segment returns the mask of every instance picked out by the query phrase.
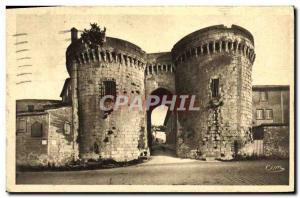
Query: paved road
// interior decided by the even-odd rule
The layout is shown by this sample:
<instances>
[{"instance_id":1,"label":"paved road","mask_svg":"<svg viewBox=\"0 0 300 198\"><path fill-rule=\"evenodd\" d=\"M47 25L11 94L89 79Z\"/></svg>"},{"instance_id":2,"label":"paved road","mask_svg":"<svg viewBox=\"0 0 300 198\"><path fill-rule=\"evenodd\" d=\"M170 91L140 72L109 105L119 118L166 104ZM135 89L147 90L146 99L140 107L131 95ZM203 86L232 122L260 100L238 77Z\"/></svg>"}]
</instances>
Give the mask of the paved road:
<instances>
[{"instance_id":1,"label":"paved road","mask_svg":"<svg viewBox=\"0 0 300 198\"><path fill-rule=\"evenodd\" d=\"M172 154L162 151L154 152L155 155L145 163L128 167L98 170L78 171L37 172L18 172L16 178L17 184L84 184L88 185L99 184L134 184L138 185L147 184L155 184L182 185L186 184L195 185L213 185L217 184L222 185L267 185L288 184L288 161L280 160L282 161L251 161L229 162L207 162L188 159L182 159L174 157ZM270 172L265 169L266 165L274 165L283 167L286 171L278 172Z\"/></svg>"}]
</instances>

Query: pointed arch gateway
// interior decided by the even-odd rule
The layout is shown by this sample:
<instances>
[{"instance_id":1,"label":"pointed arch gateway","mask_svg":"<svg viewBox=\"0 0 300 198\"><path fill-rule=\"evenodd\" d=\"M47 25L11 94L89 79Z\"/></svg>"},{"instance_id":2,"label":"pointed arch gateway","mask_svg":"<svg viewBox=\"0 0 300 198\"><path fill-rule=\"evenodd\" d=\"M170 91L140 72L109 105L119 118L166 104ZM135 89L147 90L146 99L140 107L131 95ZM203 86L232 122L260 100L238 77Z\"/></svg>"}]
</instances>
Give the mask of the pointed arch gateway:
<instances>
[{"instance_id":1,"label":"pointed arch gateway","mask_svg":"<svg viewBox=\"0 0 300 198\"><path fill-rule=\"evenodd\" d=\"M153 116L153 112L160 108L158 107L164 107L162 109L164 115L160 114L161 115L155 115L160 117L156 118L155 120L161 119L160 122L163 127L163 130L165 130L166 136L165 144L169 147L174 148L174 155L175 155L176 133L177 128L176 125L177 114L173 111L170 111L170 105L167 104L165 105L162 104L162 96L166 96L168 101L171 100L174 94L172 92L165 88L160 87L152 91L150 95L154 96L158 96L160 98L160 102L159 103L155 105L150 107L147 111L147 135L148 143L150 150L150 154L153 154L153 149L155 141L154 137L153 136L153 121L154 117Z\"/></svg>"}]
</instances>

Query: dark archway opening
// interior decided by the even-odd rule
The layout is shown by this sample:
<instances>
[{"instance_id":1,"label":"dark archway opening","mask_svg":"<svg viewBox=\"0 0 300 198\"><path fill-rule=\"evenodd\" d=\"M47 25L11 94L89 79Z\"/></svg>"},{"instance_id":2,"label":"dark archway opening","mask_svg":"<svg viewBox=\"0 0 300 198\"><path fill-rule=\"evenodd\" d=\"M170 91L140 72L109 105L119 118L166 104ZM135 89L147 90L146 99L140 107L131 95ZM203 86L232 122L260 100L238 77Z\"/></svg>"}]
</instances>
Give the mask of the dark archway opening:
<instances>
[{"instance_id":1,"label":"dark archway opening","mask_svg":"<svg viewBox=\"0 0 300 198\"><path fill-rule=\"evenodd\" d=\"M160 97L160 102L154 106L151 106L147 112L147 127L148 145L150 149L150 155L162 155L175 156L175 148L176 140L175 136L174 123L173 117L174 111L170 111L170 105L166 104L166 105L162 104L162 100L163 96L166 96L168 101L172 101L173 94L165 88L159 88L155 90L149 95L154 95Z\"/></svg>"}]
</instances>

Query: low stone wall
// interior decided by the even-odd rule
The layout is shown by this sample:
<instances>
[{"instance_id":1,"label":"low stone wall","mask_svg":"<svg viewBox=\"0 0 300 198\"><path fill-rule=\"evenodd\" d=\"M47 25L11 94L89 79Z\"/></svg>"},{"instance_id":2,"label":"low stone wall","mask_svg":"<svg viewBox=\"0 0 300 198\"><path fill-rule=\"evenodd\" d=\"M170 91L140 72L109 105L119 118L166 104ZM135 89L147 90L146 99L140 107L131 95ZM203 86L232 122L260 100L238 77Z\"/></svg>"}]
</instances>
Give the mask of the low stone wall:
<instances>
[{"instance_id":1,"label":"low stone wall","mask_svg":"<svg viewBox=\"0 0 300 198\"><path fill-rule=\"evenodd\" d=\"M253 140L252 142L248 144L242 149L240 154L243 156L254 156L258 157L277 158L288 158L289 156L289 127L288 125L280 124L264 124L266 125L262 125L254 127L253 128Z\"/></svg>"},{"instance_id":2,"label":"low stone wall","mask_svg":"<svg viewBox=\"0 0 300 198\"><path fill-rule=\"evenodd\" d=\"M268 125L270 126L265 125L267 126L261 126L263 127L264 135L263 140L264 144L263 148L264 152L264 154L266 157L287 158L289 157L289 126L283 125Z\"/></svg>"}]
</instances>

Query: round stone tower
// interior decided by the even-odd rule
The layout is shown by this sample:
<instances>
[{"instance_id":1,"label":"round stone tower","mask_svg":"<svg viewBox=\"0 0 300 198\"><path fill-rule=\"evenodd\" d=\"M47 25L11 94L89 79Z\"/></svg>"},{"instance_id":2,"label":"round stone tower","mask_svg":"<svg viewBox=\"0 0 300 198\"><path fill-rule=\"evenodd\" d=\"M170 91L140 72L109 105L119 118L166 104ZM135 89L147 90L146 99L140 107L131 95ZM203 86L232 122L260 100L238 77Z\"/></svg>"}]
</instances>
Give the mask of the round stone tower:
<instances>
[{"instance_id":1,"label":"round stone tower","mask_svg":"<svg viewBox=\"0 0 300 198\"><path fill-rule=\"evenodd\" d=\"M238 26L233 25L229 28L222 25L218 25L201 29L186 36L174 45L172 52L172 57L176 67L175 81L176 85L176 94L196 95L197 104L200 108L200 111L196 111L178 112L177 154L182 157L190 157L210 159L219 159L217 158L229 159L236 156L241 153L243 147L247 142L251 141L252 95L251 86L252 88L252 66L255 58L254 47L254 39L250 32Z\"/></svg>"},{"instance_id":2,"label":"round stone tower","mask_svg":"<svg viewBox=\"0 0 300 198\"><path fill-rule=\"evenodd\" d=\"M124 105L116 110L106 110L100 109L100 102L102 98L108 95L118 96L123 95L127 96L132 99L134 96L143 95L145 91L144 86L145 52L139 47L129 42L115 38L107 37L103 36L103 43L91 43L86 44L81 38L77 39L77 31L74 27L71 34L72 36L72 42L67 49L66 56L67 69L71 77L72 83L73 130L78 132L78 136L76 140L79 146L79 157L86 160L93 159L113 159L117 161L128 161L136 159L141 155L144 155L147 148L147 138L145 118L146 113L139 110L129 110L129 105ZM108 107L116 102L114 99L106 99L104 104Z\"/></svg>"}]
</instances>

